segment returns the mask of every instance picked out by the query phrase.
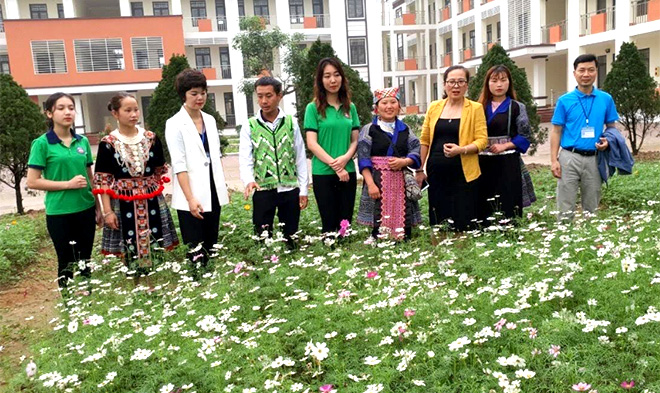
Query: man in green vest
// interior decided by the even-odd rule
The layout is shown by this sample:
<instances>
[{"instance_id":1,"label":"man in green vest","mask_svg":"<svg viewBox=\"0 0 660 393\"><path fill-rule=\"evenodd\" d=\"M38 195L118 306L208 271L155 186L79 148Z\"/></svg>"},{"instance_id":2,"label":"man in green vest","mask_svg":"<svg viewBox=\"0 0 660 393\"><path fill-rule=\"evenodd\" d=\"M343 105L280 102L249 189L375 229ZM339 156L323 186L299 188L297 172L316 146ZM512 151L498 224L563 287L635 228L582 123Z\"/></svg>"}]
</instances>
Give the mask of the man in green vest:
<instances>
[{"instance_id":1,"label":"man in green vest","mask_svg":"<svg viewBox=\"0 0 660 393\"><path fill-rule=\"evenodd\" d=\"M259 112L240 128L239 161L240 177L245 186L244 194L246 201L253 192L253 222L257 235L263 235L265 230L269 237L272 236L273 220L276 212L289 248L293 248L295 244L292 237L298 230L300 211L308 206L308 170L303 139L296 121L289 115L285 115L279 104L283 96L281 82L272 77L261 77L255 84L255 90L260 108Z\"/></svg>"}]
</instances>

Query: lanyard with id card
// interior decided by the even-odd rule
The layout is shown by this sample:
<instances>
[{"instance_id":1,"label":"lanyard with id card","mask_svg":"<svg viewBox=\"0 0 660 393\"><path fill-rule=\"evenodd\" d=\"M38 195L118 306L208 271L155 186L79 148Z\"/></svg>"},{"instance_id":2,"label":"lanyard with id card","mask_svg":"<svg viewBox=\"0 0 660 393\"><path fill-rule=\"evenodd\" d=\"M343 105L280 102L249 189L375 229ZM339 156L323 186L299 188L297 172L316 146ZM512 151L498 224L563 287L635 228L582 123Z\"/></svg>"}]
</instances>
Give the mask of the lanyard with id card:
<instances>
[{"instance_id":1,"label":"lanyard with id card","mask_svg":"<svg viewBox=\"0 0 660 393\"><path fill-rule=\"evenodd\" d=\"M588 114L580 98L578 99L586 121L586 125L581 128L581 138L586 139L595 138L595 131L594 127L589 125L589 117L593 108L594 103L595 99L595 96L592 96L593 98Z\"/></svg>"}]
</instances>

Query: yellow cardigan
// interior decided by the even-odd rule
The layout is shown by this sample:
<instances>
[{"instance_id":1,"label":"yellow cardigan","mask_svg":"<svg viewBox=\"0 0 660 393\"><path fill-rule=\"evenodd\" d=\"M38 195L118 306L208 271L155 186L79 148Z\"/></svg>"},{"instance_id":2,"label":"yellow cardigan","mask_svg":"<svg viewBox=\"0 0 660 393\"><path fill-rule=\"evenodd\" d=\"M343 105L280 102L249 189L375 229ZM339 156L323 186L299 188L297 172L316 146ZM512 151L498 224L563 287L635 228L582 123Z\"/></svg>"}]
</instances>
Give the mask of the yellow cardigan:
<instances>
[{"instance_id":1,"label":"yellow cardigan","mask_svg":"<svg viewBox=\"0 0 660 393\"><path fill-rule=\"evenodd\" d=\"M470 144L476 145L479 151L485 150L488 142L487 126L483 107L480 103L464 98L464 106L461 115L459 131L459 146L466 146ZM422 128L420 140L421 145L429 147L427 158L431 151L431 146L434 136L435 126L448 100L447 99L437 101L433 101L430 105L427 111ZM464 174L467 182L471 182L479 177L481 173L477 154L468 154L466 155L461 155L461 162Z\"/></svg>"}]
</instances>

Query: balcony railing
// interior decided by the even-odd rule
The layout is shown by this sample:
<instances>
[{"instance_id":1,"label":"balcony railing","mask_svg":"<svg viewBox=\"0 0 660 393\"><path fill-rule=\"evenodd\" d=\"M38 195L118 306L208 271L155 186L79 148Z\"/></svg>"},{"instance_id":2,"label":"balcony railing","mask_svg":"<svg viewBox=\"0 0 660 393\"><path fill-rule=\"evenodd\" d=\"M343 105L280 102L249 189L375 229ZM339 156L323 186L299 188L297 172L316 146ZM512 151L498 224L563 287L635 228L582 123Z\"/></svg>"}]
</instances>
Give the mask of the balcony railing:
<instances>
[{"instance_id":1,"label":"balcony railing","mask_svg":"<svg viewBox=\"0 0 660 393\"><path fill-rule=\"evenodd\" d=\"M426 13L423 11L418 11L414 12L403 13L401 17L395 18L394 23L396 25L419 25L426 24Z\"/></svg>"},{"instance_id":2,"label":"balcony railing","mask_svg":"<svg viewBox=\"0 0 660 393\"><path fill-rule=\"evenodd\" d=\"M475 52L474 48L470 47L466 48L460 49L460 61L461 63L466 61L469 60L475 56Z\"/></svg>"},{"instance_id":3,"label":"balcony railing","mask_svg":"<svg viewBox=\"0 0 660 393\"><path fill-rule=\"evenodd\" d=\"M498 40L490 42L484 42L483 45L483 51L484 55L496 44L501 44L500 39L498 39Z\"/></svg>"},{"instance_id":4,"label":"balcony railing","mask_svg":"<svg viewBox=\"0 0 660 393\"><path fill-rule=\"evenodd\" d=\"M562 41L566 41L566 20L564 20L559 22L553 23L542 27L542 42L546 44L553 44Z\"/></svg>"},{"instance_id":5,"label":"balcony railing","mask_svg":"<svg viewBox=\"0 0 660 393\"><path fill-rule=\"evenodd\" d=\"M438 11L439 13L438 18L438 22L442 22L450 19L452 15L451 14L451 6L449 5L442 8Z\"/></svg>"},{"instance_id":6,"label":"balcony railing","mask_svg":"<svg viewBox=\"0 0 660 393\"><path fill-rule=\"evenodd\" d=\"M396 65L396 71L403 71L426 70L426 59L424 56L407 58L402 61L398 61Z\"/></svg>"},{"instance_id":7,"label":"balcony railing","mask_svg":"<svg viewBox=\"0 0 660 393\"><path fill-rule=\"evenodd\" d=\"M228 28L227 25L227 17L222 16L215 18L209 18L189 17L183 18L184 27L184 31L195 31L195 29L200 32L208 32L215 31L226 32Z\"/></svg>"},{"instance_id":8,"label":"balcony railing","mask_svg":"<svg viewBox=\"0 0 660 393\"><path fill-rule=\"evenodd\" d=\"M656 1L642 0L632 1L631 2L630 25L634 25L647 22L656 20L660 20L660 2Z\"/></svg>"},{"instance_id":9,"label":"balcony railing","mask_svg":"<svg viewBox=\"0 0 660 393\"><path fill-rule=\"evenodd\" d=\"M469 11L474 8L474 0L459 0L458 3L458 14L460 14Z\"/></svg>"},{"instance_id":10,"label":"balcony railing","mask_svg":"<svg viewBox=\"0 0 660 393\"><path fill-rule=\"evenodd\" d=\"M452 65L453 61L452 53L451 51L441 55L441 59L440 68L444 68L449 67Z\"/></svg>"},{"instance_id":11,"label":"balcony railing","mask_svg":"<svg viewBox=\"0 0 660 393\"><path fill-rule=\"evenodd\" d=\"M615 29L615 6L581 15L580 36L599 33Z\"/></svg>"},{"instance_id":12,"label":"balcony railing","mask_svg":"<svg viewBox=\"0 0 660 393\"><path fill-rule=\"evenodd\" d=\"M221 65L220 68L220 74L222 79L230 79L232 78L231 71L231 66L229 65Z\"/></svg>"},{"instance_id":13,"label":"balcony railing","mask_svg":"<svg viewBox=\"0 0 660 393\"><path fill-rule=\"evenodd\" d=\"M3 20L0 19L0 33L4 32L5 31L4 27L4 23Z\"/></svg>"},{"instance_id":14,"label":"balcony railing","mask_svg":"<svg viewBox=\"0 0 660 393\"><path fill-rule=\"evenodd\" d=\"M291 15L290 17L291 29L306 29L327 28L331 27L330 22L330 14L320 14L312 16L296 15Z\"/></svg>"}]
</instances>

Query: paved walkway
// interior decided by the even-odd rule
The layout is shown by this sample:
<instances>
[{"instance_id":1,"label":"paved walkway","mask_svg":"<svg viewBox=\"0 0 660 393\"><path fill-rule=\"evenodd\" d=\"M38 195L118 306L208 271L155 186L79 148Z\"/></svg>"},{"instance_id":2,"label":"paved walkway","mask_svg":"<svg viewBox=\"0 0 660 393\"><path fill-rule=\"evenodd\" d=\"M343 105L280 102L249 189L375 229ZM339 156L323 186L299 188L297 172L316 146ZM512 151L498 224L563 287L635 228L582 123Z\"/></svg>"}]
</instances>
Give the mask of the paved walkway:
<instances>
[{"instance_id":1,"label":"paved walkway","mask_svg":"<svg viewBox=\"0 0 660 393\"><path fill-rule=\"evenodd\" d=\"M226 182L230 190L243 191L243 186L239 178L238 159L238 154L231 154L222 158ZM14 190L8 187L4 184L0 182L0 214L12 213L16 212ZM539 146L538 150L534 156L525 156L524 161L529 164L537 164L550 165L550 146L548 141L544 144ZM26 210L39 210L44 208L42 192L32 193L35 195L28 195L24 191L23 198L23 203ZM647 136L641 151L660 151L660 137L657 135ZM171 193L171 183L165 187L165 193ZM550 128L551 123L543 123L542 126ZM95 154L97 146L92 146ZM23 190L27 189L26 188L23 180Z\"/></svg>"}]
</instances>

